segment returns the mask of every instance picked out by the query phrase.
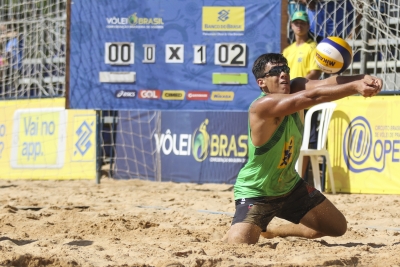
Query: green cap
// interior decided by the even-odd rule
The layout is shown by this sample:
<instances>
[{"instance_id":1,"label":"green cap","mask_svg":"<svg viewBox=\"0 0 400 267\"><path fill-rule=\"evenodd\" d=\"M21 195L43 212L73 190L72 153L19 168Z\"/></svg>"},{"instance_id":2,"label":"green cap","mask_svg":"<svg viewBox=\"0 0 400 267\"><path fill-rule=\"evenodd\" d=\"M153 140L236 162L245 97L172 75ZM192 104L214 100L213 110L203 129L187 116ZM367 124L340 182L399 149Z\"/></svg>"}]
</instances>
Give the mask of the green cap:
<instances>
[{"instance_id":1,"label":"green cap","mask_svg":"<svg viewBox=\"0 0 400 267\"><path fill-rule=\"evenodd\" d=\"M307 22L309 22L309 18L307 13L304 11L296 11L293 15L291 19L292 22L296 20L301 20Z\"/></svg>"}]
</instances>

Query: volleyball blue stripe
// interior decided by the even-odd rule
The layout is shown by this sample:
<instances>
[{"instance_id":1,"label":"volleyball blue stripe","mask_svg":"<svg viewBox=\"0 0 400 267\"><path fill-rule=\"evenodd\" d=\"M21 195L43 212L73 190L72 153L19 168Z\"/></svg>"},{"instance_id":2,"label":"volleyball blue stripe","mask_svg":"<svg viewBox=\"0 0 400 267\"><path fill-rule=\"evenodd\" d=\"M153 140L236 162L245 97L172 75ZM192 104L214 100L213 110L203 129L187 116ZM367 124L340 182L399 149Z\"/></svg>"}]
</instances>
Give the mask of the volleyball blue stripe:
<instances>
[{"instance_id":1,"label":"volleyball blue stripe","mask_svg":"<svg viewBox=\"0 0 400 267\"><path fill-rule=\"evenodd\" d=\"M326 38L320 42L325 42L331 45L337 49L341 54L343 57L344 63L343 61L343 66L338 73L340 73L347 69L350 64L352 60L352 56L350 52L344 47L330 39Z\"/></svg>"}]
</instances>

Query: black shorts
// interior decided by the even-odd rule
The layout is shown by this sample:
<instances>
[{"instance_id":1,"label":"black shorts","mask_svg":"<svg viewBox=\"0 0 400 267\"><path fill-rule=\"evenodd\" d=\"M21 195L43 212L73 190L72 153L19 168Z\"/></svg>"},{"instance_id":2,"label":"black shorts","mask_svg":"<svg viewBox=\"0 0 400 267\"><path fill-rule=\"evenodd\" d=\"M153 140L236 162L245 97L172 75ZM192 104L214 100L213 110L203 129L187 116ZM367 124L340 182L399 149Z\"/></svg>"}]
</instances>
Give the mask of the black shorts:
<instances>
[{"instance_id":1,"label":"black shorts","mask_svg":"<svg viewBox=\"0 0 400 267\"><path fill-rule=\"evenodd\" d=\"M313 208L323 202L326 198L322 193L310 185L302 179L295 185L293 190L284 196L274 197L267 197L245 198L235 200L236 209L232 224L233 225L237 223L249 223L254 224L260 227L262 231L266 231L266 227L275 216L289 221L293 223L298 224L305 214Z\"/></svg>"}]
</instances>

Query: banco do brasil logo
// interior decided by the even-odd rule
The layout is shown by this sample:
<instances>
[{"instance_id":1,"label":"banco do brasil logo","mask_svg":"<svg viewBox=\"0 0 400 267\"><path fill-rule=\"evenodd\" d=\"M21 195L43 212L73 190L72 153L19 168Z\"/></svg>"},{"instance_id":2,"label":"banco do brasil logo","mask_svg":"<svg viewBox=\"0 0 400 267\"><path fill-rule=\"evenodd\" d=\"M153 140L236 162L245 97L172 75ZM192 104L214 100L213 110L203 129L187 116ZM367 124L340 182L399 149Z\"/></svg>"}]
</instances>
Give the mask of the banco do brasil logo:
<instances>
[{"instance_id":1,"label":"banco do brasil logo","mask_svg":"<svg viewBox=\"0 0 400 267\"><path fill-rule=\"evenodd\" d=\"M192 143L192 147L193 157L194 157L196 161L201 162L205 160L207 158L209 149L209 135L206 129L207 126L209 122L208 119L204 119L206 120L200 125L198 129L196 129L193 135Z\"/></svg>"},{"instance_id":2,"label":"banco do brasil logo","mask_svg":"<svg viewBox=\"0 0 400 267\"><path fill-rule=\"evenodd\" d=\"M222 11L218 12L218 21L223 21L223 22L229 19L229 10L220 10Z\"/></svg>"},{"instance_id":3,"label":"banco do brasil logo","mask_svg":"<svg viewBox=\"0 0 400 267\"><path fill-rule=\"evenodd\" d=\"M358 173L366 171L374 171L379 172L384 171L386 154L390 153L392 147L393 147L390 140L385 140L379 139L373 140L373 135L370 124L367 119L361 116L358 116L351 121L345 132L343 139L343 152L344 160L349 170L355 173ZM372 161L374 163L368 163Z\"/></svg>"}]
</instances>

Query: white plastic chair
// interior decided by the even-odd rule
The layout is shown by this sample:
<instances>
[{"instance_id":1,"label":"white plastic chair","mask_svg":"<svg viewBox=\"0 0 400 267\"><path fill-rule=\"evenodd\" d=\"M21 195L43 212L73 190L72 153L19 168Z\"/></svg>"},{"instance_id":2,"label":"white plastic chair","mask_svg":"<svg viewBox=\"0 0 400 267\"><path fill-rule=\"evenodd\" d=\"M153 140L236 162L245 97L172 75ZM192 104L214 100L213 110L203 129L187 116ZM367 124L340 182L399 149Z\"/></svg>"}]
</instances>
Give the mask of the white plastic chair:
<instances>
[{"instance_id":1,"label":"white plastic chair","mask_svg":"<svg viewBox=\"0 0 400 267\"><path fill-rule=\"evenodd\" d=\"M333 173L329 156L326 146L327 137L328 129L333 112L337 104L332 102L328 102L315 105L308 110L305 117L304 128L304 133L299 157L296 166L298 173L301 174L303 165L303 156L310 156L310 160L312 168L313 174L314 183L314 187L322 192L321 184L321 180L319 168L318 157L323 155L326 159L326 166L329 174L329 178L331 185L333 195L336 193L335 188ZM317 111L321 111L320 121L317 133L318 135L317 148L315 149L308 148L309 144L311 124L311 118L314 112L319 112Z\"/></svg>"}]
</instances>

